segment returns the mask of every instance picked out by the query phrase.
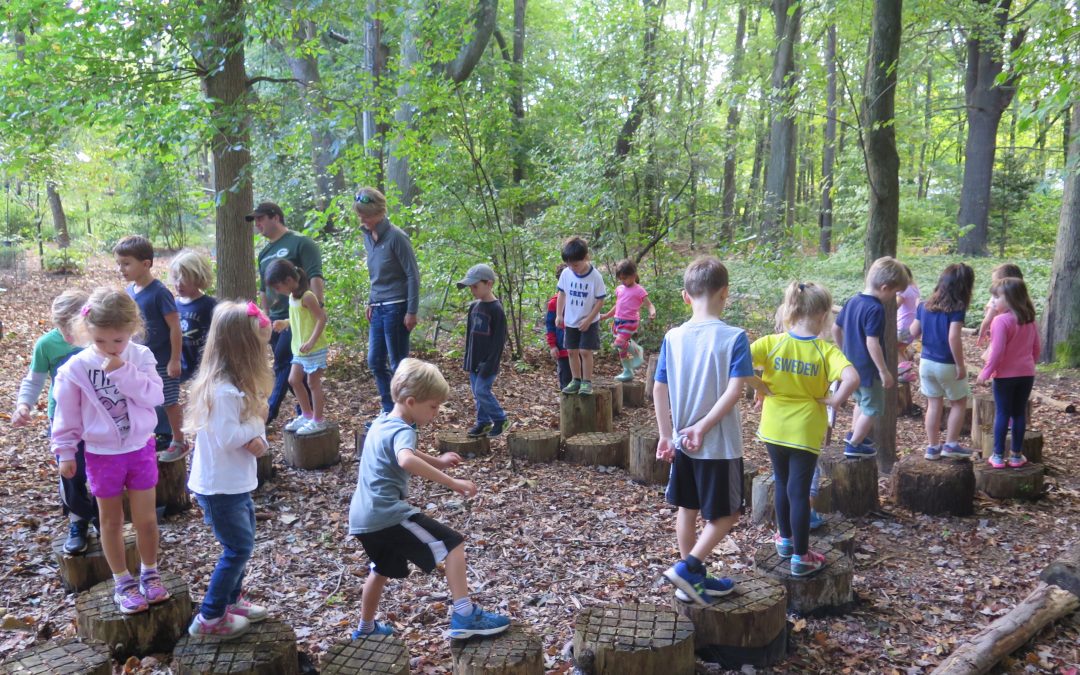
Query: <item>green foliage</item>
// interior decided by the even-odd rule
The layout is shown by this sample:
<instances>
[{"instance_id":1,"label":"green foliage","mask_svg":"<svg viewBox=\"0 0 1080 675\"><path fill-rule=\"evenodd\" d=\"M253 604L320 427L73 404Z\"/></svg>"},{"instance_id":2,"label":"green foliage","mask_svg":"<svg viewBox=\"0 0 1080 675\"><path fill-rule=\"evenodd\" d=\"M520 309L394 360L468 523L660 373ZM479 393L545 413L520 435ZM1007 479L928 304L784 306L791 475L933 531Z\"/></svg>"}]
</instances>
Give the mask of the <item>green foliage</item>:
<instances>
[{"instance_id":1,"label":"green foliage","mask_svg":"<svg viewBox=\"0 0 1080 675\"><path fill-rule=\"evenodd\" d=\"M43 266L45 271L51 274L76 275L83 273L88 259L88 255L71 247L57 249L47 248L44 252Z\"/></svg>"}]
</instances>

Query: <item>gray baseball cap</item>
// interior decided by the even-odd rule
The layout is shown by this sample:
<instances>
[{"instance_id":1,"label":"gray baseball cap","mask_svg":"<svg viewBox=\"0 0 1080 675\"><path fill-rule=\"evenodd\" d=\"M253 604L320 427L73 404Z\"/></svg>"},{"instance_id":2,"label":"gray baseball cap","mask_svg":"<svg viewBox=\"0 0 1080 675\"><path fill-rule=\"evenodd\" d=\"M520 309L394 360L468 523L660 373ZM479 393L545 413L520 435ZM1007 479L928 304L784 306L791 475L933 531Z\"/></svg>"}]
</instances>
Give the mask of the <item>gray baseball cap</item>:
<instances>
[{"instance_id":1,"label":"gray baseball cap","mask_svg":"<svg viewBox=\"0 0 1080 675\"><path fill-rule=\"evenodd\" d=\"M456 282L456 286L460 289L468 287L481 281L495 281L495 274L492 268L486 264L481 263L471 267L464 278Z\"/></svg>"}]
</instances>

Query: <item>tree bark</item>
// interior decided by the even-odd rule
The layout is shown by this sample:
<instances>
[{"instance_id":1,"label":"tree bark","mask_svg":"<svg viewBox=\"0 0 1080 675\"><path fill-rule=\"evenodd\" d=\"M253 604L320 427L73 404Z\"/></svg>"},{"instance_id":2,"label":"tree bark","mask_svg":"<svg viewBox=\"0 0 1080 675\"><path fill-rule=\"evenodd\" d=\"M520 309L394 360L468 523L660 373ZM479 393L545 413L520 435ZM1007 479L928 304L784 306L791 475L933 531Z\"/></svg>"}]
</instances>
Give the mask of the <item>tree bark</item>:
<instances>
[{"instance_id":1,"label":"tree bark","mask_svg":"<svg viewBox=\"0 0 1080 675\"><path fill-rule=\"evenodd\" d=\"M832 245L833 209L832 199L833 173L836 152L837 104L836 57L836 27L834 23L828 26L826 39L825 62L827 77L826 89L827 101L827 116L824 133L824 140L822 160L821 203L819 219L819 248L821 253L830 253Z\"/></svg>"},{"instance_id":2,"label":"tree bark","mask_svg":"<svg viewBox=\"0 0 1080 675\"><path fill-rule=\"evenodd\" d=\"M55 182L46 180L47 198L51 211L56 237L57 244L61 250L70 246L70 238L68 229L67 218L64 210L59 192L57 191Z\"/></svg>"},{"instance_id":3,"label":"tree bark","mask_svg":"<svg viewBox=\"0 0 1080 675\"><path fill-rule=\"evenodd\" d=\"M927 164L927 153L932 131L931 121L932 117L932 98L933 68L929 63L926 68L926 72L923 123L923 137L920 142L919 150L917 186L917 200L926 200L930 178L930 174Z\"/></svg>"},{"instance_id":4,"label":"tree bark","mask_svg":"<svg viewBox=\"0 0 1080 675\"><path fill-rule=\"evenodd\" d=\"M646 27L643 35L641 75L637 84L638 95L633 104L617 135L612 159L605 173L608 179L615 178L622 161L629 153L633 146L633 140L655 96L655 88L652 81L653 77L656 41L660 25L660 3L655 0L643 0Z\"/></svg>"},{"instance_id":5,"label":"tree bark","mask_svg":"<svg viewBox=\"0 0 1080 675\"><path fill-rule=\"evenodd\" d=\"M864 254L864 271L880 256L896 256L899 210L899 158L896 147L895 126L895 94L902 25L902 0L875 0L872 29L862 109L865 151L870 193L870 206Z\"/></svg>"},{"instance_id":6,"label":"tree bark","mask_svg":"<svg viewBox=\"0 0 1080 675\"><path fill-rule=\"evenodd\" d=\"M1053 361L1061 355L1066 366L1073 367L1080 365L1080 294L1077 282L1080 277L1080 102L1073 104L1071 119L1072 126L1069 136L1068 156L1060 216L1045 312L1041 323L1043 347L1042 360L1048 362Z\"/></svg>"},{"instance_id":7,"label":"tree bark","mask_svg":"<svg viewBox=\"0 0 1080 675\"><path fill-rule=\"evenodd\" d=\"M771 77L771 118L769 140L770 145L768 165L765 181L764 201L760 230L761 237L767 241L779 241L788 220L795 146L795 120L793 111L796 75L795 60L795 49L799 39L802 10L802 3L792 0L772 0L775 25L776 46Z\"/></svg>"},{"instance_id":8,"label":"tree bark","mask_svg":"<svg viewBox=\"0 0 1080 675\"><path fill-rule=\"evenodd\" d=\"M382 41L383 29L383 22L377 18L379 10L379 0L368 1L364 29L364 62L369 81L370 101L378 100L377 94L386 65L389 51ZM362 112L362 133L366 156L376 159L375 182L385 193L384 178L384 142L386 125L377 123L378 112L377 105L373 103Z\"/></svg>"},{"instance_id":9,"label":"tree bark","mask_svg":"<svg viewBox=\"0 0 1080 675\"><path fill-rule=\"evenodd\" d=\"M729 244L734 240L737 155L741 97L733 90L730 94L729 105L725 128L725 145L722 192L722 222L721 241ZM731 70L731 81L737 84L740 80L745 49L745 41L747 10L745 6L739 5L736 33Z\"/></svg>"}]
</instances>

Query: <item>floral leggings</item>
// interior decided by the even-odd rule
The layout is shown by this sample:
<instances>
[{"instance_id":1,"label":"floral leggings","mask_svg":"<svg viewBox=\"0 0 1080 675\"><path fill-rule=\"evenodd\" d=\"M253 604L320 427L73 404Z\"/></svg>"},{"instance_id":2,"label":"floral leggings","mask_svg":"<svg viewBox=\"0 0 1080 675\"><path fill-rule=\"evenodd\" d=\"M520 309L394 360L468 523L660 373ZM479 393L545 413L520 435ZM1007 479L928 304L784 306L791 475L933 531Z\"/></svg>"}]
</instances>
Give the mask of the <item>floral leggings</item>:
<instances>
[{"instance_id":1,"label":"floral leggings","mask_svg":"<svg viewBox=\"0 0 1080 675\"><path fill-rule=\"evenodd\" d=\"M625 360L630 358L630 344L639 327L639 321L635 320L621 319L616 318L613 323L612 330L614 337L614 344L618 351L620 359Z\"/></svg>"}]
</instances>

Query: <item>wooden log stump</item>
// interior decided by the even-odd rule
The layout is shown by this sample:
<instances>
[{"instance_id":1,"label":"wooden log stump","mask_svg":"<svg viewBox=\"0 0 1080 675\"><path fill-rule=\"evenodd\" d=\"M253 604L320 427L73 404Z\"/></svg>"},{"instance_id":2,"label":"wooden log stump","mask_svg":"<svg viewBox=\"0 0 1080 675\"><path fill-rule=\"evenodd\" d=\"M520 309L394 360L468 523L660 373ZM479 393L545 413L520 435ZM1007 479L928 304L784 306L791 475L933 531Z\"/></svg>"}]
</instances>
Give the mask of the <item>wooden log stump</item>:
<instances>
[{"instance_id":1,"label":"wooden log stump","mask_svg":"<svg viewBox=\"0 0 1080 675\"><path fill-rule=\"evenodd\" d=\"M756 571L751 571L734 575L735 589L731 594L718 598L709 607L703 608L694 604L673 600L674 609L677 613L690 619L693 624L695 650L703 660L720 664L726 669L737 669L747 664L759 667L774 665L787 658L787 631L786 620L787 598L786 590L780 581Z\"/></svg>"},{"instance_id":2,"label":"wooden log stump","mask_svg":"<svg viewBox=\"0 0 1080 675\"><path fill-rule=\"evenodd\" d=\"M299 436L294 432L284 431L283 458L286 464L295 468L308 470L325 468L337 464L340 460L340 432L339 427L336 423L332 423L325 431L315 434Z\"/></svg>"},{"instance_id":3,"label":"wooden log stump","mask_svg":"<svg viewBox=\"0 0 1080 675\"><path fill-rule=\"evenodd\" d=\"M229 640L211 637L192 637L186 634L179 640L173 653L174 672L179 675L299 675L295 632L287 625L277 620L269 619L252 625L250 630L238 638Z\"/></svg>"},{"instance_id":4,"label":"wooden log stump","mask_svg":"<svg viewBox=\"0 0 1080 675\"><path fill-rule=\"evenodd\" d=\"M593 380L594 392L599 389L604 389L610 392L611 398L612 415L621 415L623 407L623 383L612 378L597 378Z\"/></svg>"},{"instance_id":5,"label":"wooden log stump","mask_svg":"<svg viewBox=\"0 0 1080 675\"><path fill-rule=\"evenodd\" d=\"M825 476L819 476L818 493L812 500L814 509L820 514L826 514L831 513L835 510L832 505L833 485L831 479Z\"/></svg>"},{"instance_id":6,"label":"wooden log stump","mask_svg":"<svg viewBox=\"0 0 1080 675\"><path fill-rule=\"evenodd\" d=\"M585 608L576 616L573 643L575 666L584 672L599 675L648 675L662 672L666 675L692 675L695 671L693 627L689 619L655 605L631 603L624 605L610 605Z\"/></svg>"},{"instance_id":7,"label":"wooden log stump","mask_svg":"<svg viewBox=\"0 0 1080 675\"><path fill-rule=\"evenodd\" d=\"M465 431L449 430L437 432L436 436L438 450L440 454L448 452L455 452L464 458L470 458L490 454L490 438L486 435L478 437L469 437Z\"/></svg>"},{"instance_id":8,"label":"wooden log stump","mask_svg":"<svg viewBox=\"0 0 1080 675\"><path fill-rule=\"evenodd\" d=\"M1031 463L1019 468L994 469L984 462L976 462L973 467L976 488L993 499L1018 499L1032 501L1042 498L1044 483L1044 465Z\"/></svg>"},{"instance_id":9,"label":"wooden log stump","mask_svg":"<svg viewBox=\"0 0 1080 675\"><path fill-rule=\"evenodd\" d=\"M775 478L773 473L757 475L753 480L751 506L752 522L756 525L766 525L772 527L775 523Z\"/></svg>"},{"instance_id":10,"label":"wooden log stump","mask_svg":"<svg viewBox=\"0 0 1080 675\"><path fill-rule=\"evenodd\" d=\"M192 615L192 604L187 585L179 575L165 570L161 575L163 584L171 594L170 599L157 605L152 605L148 611L137 614L125 615L121 613L113 599L114 585L112 580L100 583L76 597L76 611L79 636L106 644L114 657L121 662L131 656L143 656L151 653L171 651L181 636L186 634Z\"/></svg>"},{"instance_id":11,"label":"wooden log stump","mask_svg":"<svg viewBox=\"0 0 1080 675\"><path fill-rule=\"evenodd\" d=\"M908 382L897 382L897 416L904 416L908 415L912 407L913 402L911 384Z\"/></svg>"},{"instance_id":12,"label":"wooden log stump","mask_svg":"<svg viewBox=\"0 0 1080 675\"><path fill-rule=\"evenodd\" d=\"M655 374L658 363L658 355L650 355L647 363L645 381L645 395L647 400L651 401L653 398L653 388L655 381Z\"/></svg>"},{"instance_id":13,"label":"wooden log stump","mask_svg":"<svg viewBox=\"0 0 1080 675\"><path fill-rule=\"evenodd\" d=\"M1025 431L1024 438L1021 445L1021 452L1031 463L1042 464L1044 443L1044 438L1042 432L1032 431ZM1010 430L1005 442L1005 446L1011 453L1012 433Z\"/></svg>"},{"instance_id":14,"label":"wooden log stump","mask_svg":"<svg viewBox=\"0 0 1080 675\"><path fill-rule=\"evenodd\" d=\"M409 652L403 640L398 635L372 635L365 638L337 644L331 647L322 661L320 671L324 675L409 675Z\"/></svg>"},{"instance_id":15,"label":"wooden log stump","mask_svg":"<svg viewBox=\"0 0 1080 675\"><path fill-rule=\"evenodd\" d=\"M855 600L852 589L853 567L851 559L838 549L830 547L817 550L826 557L826 565L812 576L796 577L790 573L790 559L780 558L771 542L759 547L755 555L755 567L760 571L778 580L784 584L788 597L788 609L803 615L833 613L843 611Z\"/></svg>"},{"instance_id":16,"label":"wooden log stump","mask_svg":"<svg viewBox=\"0 0 1080 675\"><path fill-rule=\"evenodd\" d=\"M491 638L451 641L451 651L453 663L453 671L455 675L541 675L545 672L542 641L539 637L513 624L508 630Z\"/></svg>"},{"instance_id":17,"label":"wooden log stump","mask_svg":"<svg viewBox=\"0 0 1080 675\"><path fill-rule=\"evenodd\" d=\"M824 517L824 525L810 532L810 545L812 549L817 550L831 547L840 551L850 559L854 559L855 541L857 530L855 523L837 514L832 514Z\"/></svg>"},{"instance_id":18,"label":"wooden log stump","mask_svg":"<svg viewBox=\"0 0 1080 675\"><path fill-rule=\"evenodd\" d=\"M536 463L545 463L555 461L558 457L561 441L561 437L558 431L550 430L529 430L525 431L512 432L507 435L507 445L509 453L514 458L527 460Z\"/></svg>"},{"instance_id":19,"label":"wooden log stump","mask_svg":"<svg viewBox=\"0 0 1080 675\"><path fill-rule=\"evenodd\" d=\"M743 481L742 485L744 510L752 512L753 503L752 498L753 482L756 477L759 469L755 463L744 458L743 463Z\"/></svg>"},{"instance_id":20,"label":"wooden log stump","mask_svg":"<svg viewBox=\"0 0 1080 675\"><path fill-rule=\"evenodd\" d=\"M906 455L898 462L890 479L890 496L894 503L911 511L930 515L947 514L958 516L968 516L974 513L975 479L971 461L967 459L958 460L946 458L928 462L919 452Z\"/></svg>"},{"instance_id":21,"label":"wooden log stump","mask_svg":"<svg viewBox=\"0 0 1080 675\"><path fill-rule=\"evenodd\" d=\"M974 446L983 451L985 457L987 448L986 444L989 440L989 448L992 452L993 443L992 432L995 415L995 406L992 394L980 393L969 397L972 408L971 437ZM943 414L943 421L947 418Z\"/></svg>"},{"instance_id":22,"label":"wooden log stump","mask_svg":"<svg viewBox=\"0 0 1080 675\"><path fill-rule=\"evenodd\" d=\"M820 460L822 474L828 477L832 483L831 500L833 510L850 517L863 516L879 507L878 487L877 483L878 467L875 458L846 458L841 447L829 447L822 452Z\"/></svg>"},{"instance_id":23,"label":"wooden log stump","mask_svg":"<svg viewBox=\"0 0 1080 675\"><path fill-rule=\"evenodd\" d=\"M644 383L636 380L622 383L622 395L624 407L644 407L646 404L646 388Z\"/></svg>"},{"instance_id":24,"label":"wooden log stump","mask_svg":"<svg viewBox=\"0 0 1080 675\"><path fill-rule=\"evenodd\" d=\"M1074 543L1071 548L1067 549L1047 567L1040 573L1040 578L1047 583L1056 585L1080 598L1080 543Z\"/></svg>"},{"instance_id":25,"label":"wooden log stump","mask_svg":"<svg viewBox=\"0 0 1080 675\"><path fill-rule=\"evenodd\" d=\"M89 537L87 549L83 554L70 555L65 552L63 547L67 537L66 532L55 537L52 542L52 549L63 587L68 592L81 592L113 577L103 552L99 537ZM136 547L135 531L131 525L126 524L123 533L125 548L126 566L128 570L138 572L141 560Z\"/></svg>"},{"instance_id":26,"label":"wooden log stump","mask_svg":"<svg viewBox=\"0 0 1080 675\"><path fill-rule=\"evenodd\" d=\"M84 641L78 638L73 637L42 643L11 655L0 665L0 675L112 675L112 664L108 648L100 642Z\"/></svg>"},{"instance_id":27,"label":"wooden log stump","mask_svg":"<svg viewBox=\"0 0 1080 675\"><path fill-rule=\"evenodd\" d=\"M187 457L177 461L169 462L158 461L157 465L159 474L155 492L156 502L159 512L163 509L164 515L171 515L192 509L192 502L187 486L188 474Z\"/></svg>"},{"instance_id":28,"label":"wooden log stump","mask_svg":"<svg viewBox=\"0 0 1080 675\"><path fill-rule=\"evenodd\" d=\"M272 480L275 472L273 462L273 447L267 449L263 455L257 458L257 489L261 487Z\"/></svg>"},{"instance_id":29,"label":"wooden log stump","mask_svg":"<svg viewBox=\"0 0 1080 675\"><path fill-rule=\"evenodd\" d=\"M655 427L639 427L630 433L628 467L631 478L636 483L648 485L666 485L670 474L671 463L655 458L659 435Z\"/></svg>"},{"instance_id":30,"label":"wooden log stump","mask_svg":"<svg viewBox=\"0 0 1080 675\"><path fill-rule=\"evenodd\" d=\"M582 396L575 394L560 394L560 431L563 441L580 433L593 432L609 432L613 430L611 392L605 389L594 389L594 394L587 396Z\"/></svg>"},{"instance_id":31,"label":"wooden log stump","mask_svg":"<svg viewBox=\"0 0 1080 675\"><path fill-rule=\"evenodd\" d=\"M569 463L582 465L626 467L629 448L629 438L627 434L622 432L590 432L576 435L566 440L564 451L564 460Z\"/></svg>"}]
</instances>

